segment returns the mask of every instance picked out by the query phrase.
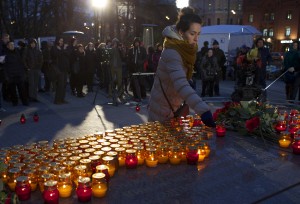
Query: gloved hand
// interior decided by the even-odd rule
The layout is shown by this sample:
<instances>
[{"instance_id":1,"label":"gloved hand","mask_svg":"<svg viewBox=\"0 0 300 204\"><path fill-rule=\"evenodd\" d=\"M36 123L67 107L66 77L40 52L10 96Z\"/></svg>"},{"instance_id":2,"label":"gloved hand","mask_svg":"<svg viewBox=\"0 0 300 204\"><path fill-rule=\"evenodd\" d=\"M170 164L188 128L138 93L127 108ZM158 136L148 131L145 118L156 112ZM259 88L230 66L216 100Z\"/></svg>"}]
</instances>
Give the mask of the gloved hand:
<instances>
[{"instance_id":1,"label":"gloved hand","mask_svg":"<svg viewBox=\"0 0 300 204\"><path fill-rule=\"evenodd\" d=\"M211 111L207 111L205 112L201 115L201 119L204 124L209 127L216 127L216 125L213 119L213 117Z\"/></svg>"},{"instance_id":2,"label":"gloved hand","mask_svg":"<svg viewBox=\"0 0 300 204\"><path fill-rule=\"evenodd\" d=\"M289 73L290 72L294 72L295 71L294 67L289 67L291 68L288 68Z\"/></svg>"}]
</instances>

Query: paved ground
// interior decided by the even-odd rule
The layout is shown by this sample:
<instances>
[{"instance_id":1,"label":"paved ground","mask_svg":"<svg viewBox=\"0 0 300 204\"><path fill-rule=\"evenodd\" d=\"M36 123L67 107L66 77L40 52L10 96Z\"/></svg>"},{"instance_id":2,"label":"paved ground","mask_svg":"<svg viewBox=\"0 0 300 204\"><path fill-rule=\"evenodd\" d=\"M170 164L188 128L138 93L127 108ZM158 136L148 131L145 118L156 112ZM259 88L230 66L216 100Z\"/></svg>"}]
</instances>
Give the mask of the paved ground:
<instances>
[{"instance_id":1,"label":"paved ground","mask_svg":"<svg viewBox=\"0 0 300 204\"><path fill-rule=\"evenodd\" d=\"M102 199L94 199L89 203L203 203L252 203L273 194L270 198L262 203L299 203L300 198L299 193L300 187L297 186L279 194L275 193L300 181L300 158L289 151L283 151L272 145L264 146L260 139L244 138L230 132L224 139L214 139L210 141L213 149L211 157L196 167L183 164L175 167L167 164L154 169L143 166L135 170L120 169L111 181L107 197ZM78 137L88 134L133 124L139 124L147 121L147 100L143 101L140 112L135 112L135 103L131 102L126 105L113 106L106 104L111 101L101 90L96 98L96 105L92 105L95 93L90 93L84 98L77 98L67 93L67 99L70 103L65 105L53 105L53 93L43 93L39 94L40 103L33 103L28 107L20 106L14 107L5 102L3 107L8 111L0 113L1 124L0 129L0 147L10 146L18 144L24 144L41 140L51 141L56 138ZM268 100L279 103L284 103L284 85L283 81L277 81L268 91ZM234 88L234 81L225 81L220 83L222 97L229 98ZM26 203L42 203L40 193L34 193L32 199ZM77 203L75 193L72 198L59 200L65 204ZM221 106L220 99L207 99L212 107ZM27 122L23 126L18 120L23 112L27 116ZM33 122L32 116L36 111L40 117L39 123Z\"/></svg>"}]
</instances>

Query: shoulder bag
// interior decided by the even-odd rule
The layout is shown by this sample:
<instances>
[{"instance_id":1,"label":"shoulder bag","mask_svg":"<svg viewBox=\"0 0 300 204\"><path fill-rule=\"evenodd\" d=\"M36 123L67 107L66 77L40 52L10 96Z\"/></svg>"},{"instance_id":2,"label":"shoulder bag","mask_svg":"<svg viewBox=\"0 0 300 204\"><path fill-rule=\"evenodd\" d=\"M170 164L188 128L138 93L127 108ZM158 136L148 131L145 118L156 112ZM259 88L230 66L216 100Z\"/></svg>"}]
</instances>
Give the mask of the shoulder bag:
<instances>
[{"instance_id":1,"label":"shoulder bag","mask_svg":"<svg viewBox=\"0 0 300 204\"><path fill-rule=\"evenodd\" d=\"M160 84L163 94L171 109L173 113L174 117L174 118L183 117L187 117L185 116L189 115L189 106L184 102L175 112L169 100L168 99L162 86L161 80L160 80L159 76L157 76L159 80Z\"/></svg>"}]
</instances>

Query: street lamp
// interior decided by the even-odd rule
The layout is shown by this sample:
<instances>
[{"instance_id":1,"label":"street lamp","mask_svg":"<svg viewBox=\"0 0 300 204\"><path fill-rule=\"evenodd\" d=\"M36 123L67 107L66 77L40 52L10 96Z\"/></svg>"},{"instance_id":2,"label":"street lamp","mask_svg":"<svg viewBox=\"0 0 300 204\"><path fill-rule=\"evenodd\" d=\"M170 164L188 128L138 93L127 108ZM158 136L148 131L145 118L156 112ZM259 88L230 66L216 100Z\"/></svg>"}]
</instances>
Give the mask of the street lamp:
<instances>
[{"instance_id":1,"label":"street lamp","mask_svg":"<svg viewBox=\"0 0 300 204\"><path fill-rule=\"evenodd\" d=\"M186 7L190 6L189 5L189 0L176 0L176 7L180 9Z\"/></svg>"},{"instance_id":2,"label":"street lamp","mask_svg":"<svg viewBox=\"0 0 300 204\"><path fill-rule=\"evenodd\" d=\"M100 15L104 15L102 14L103 12L103 8L105 8L107 6L108 2L108 0L92 0L92 6L100 10ZM103 38L102 33L102 16L100 16L100 20L99 19L99 15L97 10L97 20L99 24L99 21L100 21L100 25L98 25L98 28L97 27L95 28L98 29L98 36L101 41L101 38Z\"/></svg>"}]
</instances>

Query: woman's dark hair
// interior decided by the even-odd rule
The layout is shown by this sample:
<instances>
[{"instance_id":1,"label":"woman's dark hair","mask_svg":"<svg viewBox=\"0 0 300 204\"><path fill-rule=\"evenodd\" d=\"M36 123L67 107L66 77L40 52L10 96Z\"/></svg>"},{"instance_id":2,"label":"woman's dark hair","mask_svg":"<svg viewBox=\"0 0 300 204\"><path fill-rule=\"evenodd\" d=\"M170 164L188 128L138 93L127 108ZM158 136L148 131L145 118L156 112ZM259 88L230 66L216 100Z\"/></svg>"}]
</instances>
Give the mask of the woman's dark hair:
<instances>
[{"instance_id":1,"label":"woman's dark hair","mask_svg":"<svg viewBox=\"0 0 300 204\"><path fill-rule=\"evenodd\" d=\"M261 41L264 43L264 39L260 37L256 39L255 44L257 47L258 42Z\"/></svg>"},{"instance_id":2,"label":"woman's dark hair","mask_svg":"<svg viewBox=\"0 0 300 204\"><path fill-rule=\"evenodd\" d=\"M179 32L180 29L183 33L184 32L188 30L189 30L191 24L193 23L197 23L202 24L202 22L201 17L194 13L194 9L191 7L184 7L184 9L183 7L179 13L178 18L178 19L176 23L176 28Z\"/></svg>"},{"instance_id":3,"label":"woman's dark hair","mask_svg":"<svg viewBox=\"0 0 300 204\"><path fill-rule=\"evenodd\" d=\"M56 36L54 44L57 45L59 45L59 40L64 38L60 36Z\"/></svg>"},{"instance_id":4,"label":"woman's dark hair","mask_svg":"<svg viewBox=\"0 0 300 204\"><path fill-rule=\"evenodd\" d=\"M208 48L208 50L206 52L207 55L209 51L212 50L213 52L213 49L212 48Z\"/></svg>"}]
</instances>

